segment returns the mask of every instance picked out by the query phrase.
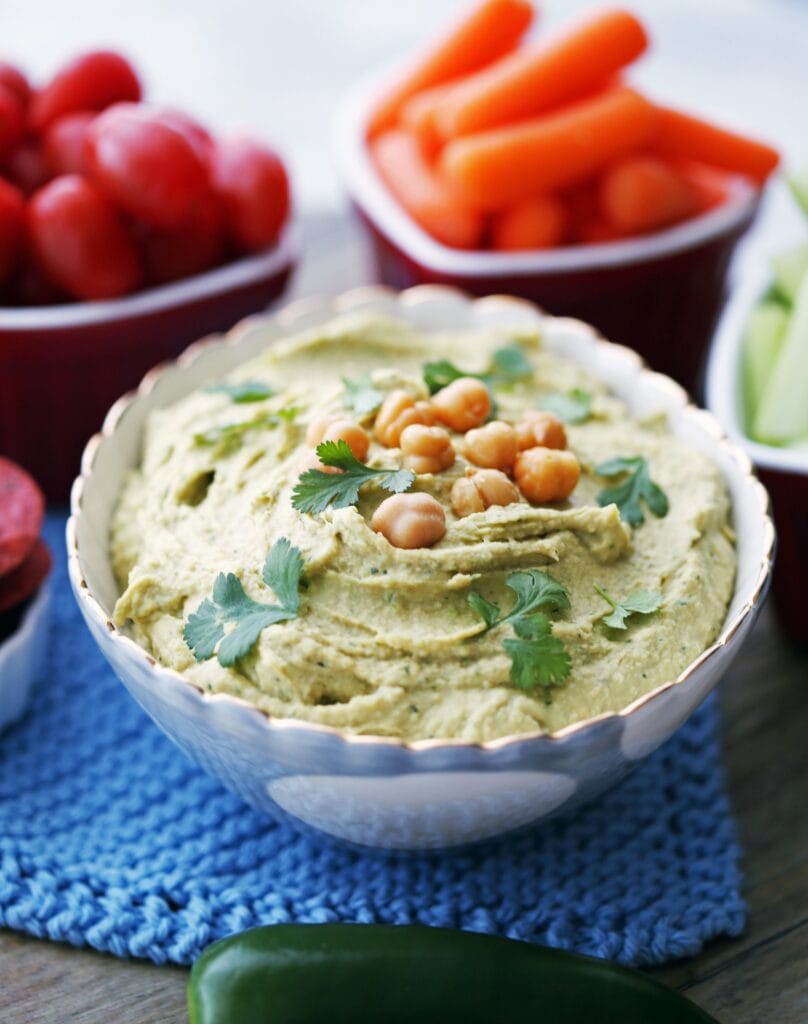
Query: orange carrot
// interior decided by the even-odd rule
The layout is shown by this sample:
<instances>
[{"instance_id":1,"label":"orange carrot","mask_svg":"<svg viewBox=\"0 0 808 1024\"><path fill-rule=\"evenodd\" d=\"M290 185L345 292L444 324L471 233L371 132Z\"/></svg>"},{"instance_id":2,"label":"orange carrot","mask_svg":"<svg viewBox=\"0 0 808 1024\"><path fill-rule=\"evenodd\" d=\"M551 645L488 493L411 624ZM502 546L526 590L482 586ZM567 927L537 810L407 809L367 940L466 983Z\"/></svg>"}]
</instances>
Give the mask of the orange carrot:
<instances>
[{"instance_id":1,"label":"orange carrot","mask_svg":"<svg viewBox=\"0 0 808 1024\"><path fill-rule=\"evenodd\" d=\"M600 217L596 216L581 224L575 240L580 244L599 244L618 240L624 236L612 225Z\"/></svg>"},{"instance_id":2,"label":"orange carrot","mask_svg":"<svg viewBox=\"0 0 808 1024\"><path fill-rule=\"evenodd\" d=\"M620 86L590 100L581 102L552 115L454 140L447 144L440 156L438 165L466 202L481 209L493 210L540 193L550 192L585 181L613 161L648 146L656 132L657 118L655 108L638 93Z\"/></svg>"},{"instance_id":3,"label":"orange carrot","mask_svg":"<svg viewBox=\"0 0 808 1024\"><path fill-rule=\"evenodd\" d=\"M492 247L497 250L529 250L550 248L560 244L564 236L566 223L566 214L563 204L557 199L550 197L539 197L514 205L494 217L491 226Z\"/></svg>"},{"instance_id":4,"label":"orange carrot","mask_svg":"<svg viewBox=\"0 0 808 1024\"><path fill-rule=\"evenodd\" d=\"M690 184L696 196L698 213L705 212L719 206L727 200L729 192L729 184L727 175L723 172L692 161L681 161L676 164L680 172Z\"/></svg>"},{"instance_id":5,"label":"orange carrot","mask_svg":"<svg viewBox=\"0 0 808 1024\"><path fill-rule=\"evenodd\" d=\"M634 234L651 231L683 220L697 213L697 197L695 191L685 177L671 165L654 156L638 155L616 163L603 174L598 193L599 205L602 216L621 233Z\"/></svg>"},{"instance_id":6,"label":"orange carrot","mask_svg":"<svg viewBox=\"0 0 808 1024\"><path fill-rule=\"evenodd\" d=\"M779 153L768 145L711 124L694 116L665 107L659 107L659 132L656 145L657 151L664 156L698 161L708 165L747 176L761 186L779 163Z\"/></svg>"},{"instance_id":7,"label":"orange carrot","mask_svg":"<svg viewBox=\"0 0 808 1024\"><path fill-rule=\"evenodd\" d=\"M404 102L417 92L476 71L513 49L530 24L534 10L528 0L484 0L469 15L415 61L403 78L394 84L380 97L370 116L368 128L369 138L393 126Z\"/></svg>"},{"instance_id":8,"label":"orange carrot","mask_svg":"<svg viewBox=\"0 0 808 1024\"><path fill-rule=\"evenodd\" d=\"M435 155L442 144L442 140L438 134L434 116L438 104L456 84L456 79L420 92L409 99L401 108L400 117L401 124L417 136L424 152L430 155Z\"/></svg>"},{"instance_id":9,"label":"orange carrot","mask_svg":"<svg viewBox=\"0 0 808 1024\"><path fill-rule=\"evenodd\" d=\"M643 26L631 13L617 9L596 14L565 34L537 49L524 49L507 56L448 90L446 95L438 99L432 116L438 133L445 139L471 134L535 116L587 95L607 81L622 67L633 60L646 49L648 40Z\"/></svg>"},{"instance_id":10,"label":"orange carrot","mask_svg":"<svg viewBox=\"0 0 808 1024\"><path fill-rule=\"evenodd\" d=\"M478 246L482 237L483 223L481 215L470 209L456 198L451 187L441 180L427 163L414 136L402 129L394 129L379 136L370 143L371 154L377 170L389 189L401 205L420 226L437 240L449 246L460 248L473 248Z\"/></svg>"}]
</instances>

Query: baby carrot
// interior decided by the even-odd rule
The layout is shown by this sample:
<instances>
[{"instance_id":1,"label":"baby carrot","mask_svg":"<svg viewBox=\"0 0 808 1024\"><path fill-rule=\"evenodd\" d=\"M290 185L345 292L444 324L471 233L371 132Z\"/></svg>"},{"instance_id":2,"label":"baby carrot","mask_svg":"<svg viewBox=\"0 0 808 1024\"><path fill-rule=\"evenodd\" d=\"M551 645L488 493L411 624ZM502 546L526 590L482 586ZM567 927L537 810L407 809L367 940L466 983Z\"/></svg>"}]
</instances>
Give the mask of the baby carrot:
<instances>
[{"instance_id":1,"label":"baby carrot","mask_svg":"<svg viewBox=\"0 0 808 1024\"><path fill-rule=\"evenodd\" d=\"M450 141L442 151L438 165L468 203L481 209L493 210L540 193L550 192L583 182L613 161L648 146L656 132L657 119L655 108L639 94L625 87L618 87L587 101L578 103L556 114Z\"/></svg>"},{"instance_id":2,"label":"baby carrot","mask_svg":"<svg viewBox=\"0 0 808 1024\"><path fill-rule=\"evenodd\" d=\"M697 212L697 197L694 189L683 175L669 164L654 156L637 155L615 163L603 174L598 193L600 211L605 219L622 233L635 234L653 230L684 220Z\"/></svg>"},{"instance_id":3,"label":"baby carrot","mask_svg":"<svg viewBox=\"0 0 808 1024\"><path fill-rule=\"evenodd\" d=\"M456 198L451 187L441 180L425 160L415 136L401 129L394 129L380 135L370 143L371 155L379 174L401 205L420 226L437 240L449 246L460 248L473 248L479 245L482 236L483 222L481 215L470 209Z\"/></svg>"},{"instance_id":4,"label":"baby carrot","mask_svg":"<svg viewBox=\"0 0 808 1024\"><path fill-rule=\"evenodd\" d=\"M422 148L427 155L435 155L442 144L442 140L438 134L435 122L435 112L439 103L457 83L453 81L424 90L411 97L401 108L400 117L401 125L414 133L418 138Z\"/></svg>"},{"instance_id":5,"label":"baby carrot","mask_svg":"<svg viewBox=\"0 0 808 1024\"><path fill-rule=\"evenodd\" d=\"M676 167L693 188L696 198L698 212L702 213L714 208L726 201L729 193L729 182L726 174L714 168L690 161L678 161Z\"/></svg>"},{"instance_id":6,"label":"baby carrot","mask_svg":"<svg viewBox=\"0 0 808 1024\"><path fill-rule=\"evenodd\" d=\"M526 200L507 209L493 218L491 229L492 245L495 250L526 250L550 248L559 244L564 236L566 224L566 214L563 204L557 199L548 196Z\"/></svg>"},{"instance_id":7,"label":"baby carrot","mask_svg":"<svg viewBox=\"0 0 808 1024\"><path fill-rule=\"evenodd\" d=\"M688 114L664 107L659 107L659 132L656 145L657 151L664 156L694 160L729 171L745 175L762 185L779 163L779 155L777 151L764 143L735 133Z\"/></svg>"},{"instance_id":8,"label":"baby carrot","mask_svg":"<svg viewBox=\"0 0 808 1024\"><path fill-rule=\"evenodd\" d=\"M484 0L469 15L415 61L403 78L391 86L378 100L370 116L368 128L369 137L394 126L403 103L417 92L476 71L513 49L532 20L533 8L527 0Z\"/></svg>"},{"instance_id":9,"label":"baby carrot","mask_svg":"<svg viewBox=\"0 0 808 1024\"><path fill-rule=\"evenodd\" d=\"M438 133L446 139L483 131L540 114L586 95L609 80L617 71L644 51L648 42L645 30L635 16L617 8L590 17L577 27L539 48L516 51L454 86L437 102L433 117Z\"/></svg>"}]
</instances>

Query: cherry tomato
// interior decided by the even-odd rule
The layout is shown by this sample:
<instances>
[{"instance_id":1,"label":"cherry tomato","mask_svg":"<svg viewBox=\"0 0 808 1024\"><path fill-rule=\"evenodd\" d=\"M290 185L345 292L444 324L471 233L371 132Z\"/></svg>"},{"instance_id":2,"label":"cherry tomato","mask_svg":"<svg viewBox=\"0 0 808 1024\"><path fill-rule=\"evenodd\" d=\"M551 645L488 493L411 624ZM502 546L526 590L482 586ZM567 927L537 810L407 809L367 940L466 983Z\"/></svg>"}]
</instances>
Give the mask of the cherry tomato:
<instances>
[{"instance_id":1,"label":"cherry tomato","mask_svg":"<svg viewBox=\"0 0 808 1024\"><path fill-rule=\"evenodd\" d=\"M30 199L28 206L28 233L38 264L46 275L76 298L88 300L117 297L134 289L140 279L140 269L134 246L116 212L104 194L90 182L78 175L64 175L47 184Z\"/></svg>"},{"instance_id":2,"label":"cherry tomato","mask_svg":"<svg viewBox=\"0 0 808 1024\"><path fill-rule=\"evenodd\" d=\"M0 61L0 82L15 94L23 108L26 107L30 97L31 89L28 80L22 71L14 65L7 62Z\"/></svg>"},{"instance_id":3,"label":"cherry tomato","mask_svg":"<svg viewBox=\"0 0 808 1024\"><path fill-rule=\"evenodd\" d=\"M16 93L0 81L0 160L4 160L9 156L22 140L24 135L24 116L23 107Z\"/></svg>"},{"instance_id":4,"label":"cherry tomato","mask_svg":"<svg viewBox=\"0 0 808 1024\"><path fill-rule=\"evenodd\" d=\"M42 156L48 171L52 176L71 173L86 173L86 140L89 126L96 116L93 112L82 111L65 115L52 122L45 130L42 140Z\"/></svg>"},{"instance_id":5,"label":"cherry tomato","mask_svg":"<svg viewBox=\"0 0 808 1024\"><path fill-rule=\"evenodd\" d=\"M62 115L79 110L92 110L99 111L116 102L140 100L142 92L140 82L131 64L120 54L110 51L95 51L77 57L62 68L47 85L34 96L31 103L31 124L36 131L42 132L47 125Z\"/></svg>"},{"instance_id":6,"label":"cherry tomato","mask_svg":"<svg viewBox=\"0 0 808 1024\"><path fill-rule=\"evenodd\" d=\"M112 107L95 120L88 130L87 154L89 171L93 179L115 204L138 219L154 227L174 228L188 220L210 191L206 168L184 134L159 119L155 113L147 108L130 104L120 104Z\"/></svg>"},{"instance_id":7,"label":"cherry tomato","mask_svg":"<svg viewBox=\"0 0 808 1024\"><path fill-rule=\"evenodd\" d=\"M0 280L4 280L15 267L21 252L24 235L25 216L24 209L24 197L20 190L4 180L0 178Z\"/></svg>"},{"instance_id":8,"label":"cherry tomato","mask_svg":"<svg viewBox=\"0 0 808 1024\"><path fill-rule=\"evenodd\" d=\"M249 139L233 139L216 144L212 161L212 178L214 187L224 203L230 233L235 243L244 250L251 251L266 247L275 242L289 212L290 201L288 180L284 166L277 154L268 147Z\"/></svg>"},{"instance_id":9,"label":"cherry tomato","mask_svg":"<svg viewBox=\"0 0 808 1024\"><path fill-rule=\"evenodd\" d=\"M206 128L190 116L173 108L161 108L154 113L156 118L163 123L167 124L183 134L193 148L199 158L206 167L209 165L214 145L213 138Z\"/></svg>"},{"instance_id":10,"label":"cherry tomato","mask_svg":"<svg viewBox=\"0 0 808 1024\"><path fill-rule=\"evenodd\" d=\"M48 181L50 177L39 146L33 142L25 142L15 149L6 163L6 176L23 191L24 195L29 195Z\"/></svg>"},{"instance_id":11,"label":"cherry tomato","mask_svg":"<svg viewBox=\"0 0 808 1024\"><path fill-rule=\"evenodd\" d=\"M199 273L214 266L222 257L224 245L224 226L222 210L214 196L210 196L201 203L192 217L185 223L174 229L144 228L139 241L147 281L154 284L164 283Z\"/></svg>"}]
</instances>

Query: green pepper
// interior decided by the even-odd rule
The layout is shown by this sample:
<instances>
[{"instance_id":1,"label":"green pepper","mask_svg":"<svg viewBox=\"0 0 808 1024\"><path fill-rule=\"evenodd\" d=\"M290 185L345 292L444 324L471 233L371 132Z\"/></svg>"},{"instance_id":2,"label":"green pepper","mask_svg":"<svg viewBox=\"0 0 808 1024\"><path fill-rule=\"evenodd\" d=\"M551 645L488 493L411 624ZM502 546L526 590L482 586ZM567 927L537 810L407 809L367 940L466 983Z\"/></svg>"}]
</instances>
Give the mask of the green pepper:
<instances>
[{"instance_id":1,"label":"green pepper","mask_svg":"<svg viewBox=\"0 0 808 1024\"><path fill-rule=\"evenodd\" d=\"M645 975L604 961L482 934L416 926L322 924L269 926L251 929L208 946L192 969L188 992L190 1024L398 1024L494 1024L527 1020L535 1024L717 1024L712 1018L678 994Z\"/></svg>"}]
</instances>

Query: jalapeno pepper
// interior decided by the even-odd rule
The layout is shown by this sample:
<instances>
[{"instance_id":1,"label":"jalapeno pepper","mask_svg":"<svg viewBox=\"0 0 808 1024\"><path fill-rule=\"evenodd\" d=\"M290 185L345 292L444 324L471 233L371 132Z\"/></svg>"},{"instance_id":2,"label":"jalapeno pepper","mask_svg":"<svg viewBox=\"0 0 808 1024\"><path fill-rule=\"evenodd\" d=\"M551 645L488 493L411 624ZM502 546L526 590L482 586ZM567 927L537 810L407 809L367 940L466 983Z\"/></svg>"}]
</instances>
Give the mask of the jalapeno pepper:
<instances>
[{"instance_id":1,"label":"jalapeno pepper","mask_svg":"<svg viewBox=\"0 0 808 1024\"><path fill-rule=\"evenodd\" d=\"M718 1024L708 1015L676 993L643 974L599 960L481 934L417 926L323 924L265 926L234 935L208 947L192 969L188 992L190 1024L406 1024L495 1024L527 1021L539 1024Z\"/></svg>"}]
</instances>

